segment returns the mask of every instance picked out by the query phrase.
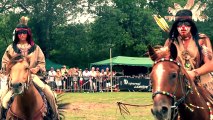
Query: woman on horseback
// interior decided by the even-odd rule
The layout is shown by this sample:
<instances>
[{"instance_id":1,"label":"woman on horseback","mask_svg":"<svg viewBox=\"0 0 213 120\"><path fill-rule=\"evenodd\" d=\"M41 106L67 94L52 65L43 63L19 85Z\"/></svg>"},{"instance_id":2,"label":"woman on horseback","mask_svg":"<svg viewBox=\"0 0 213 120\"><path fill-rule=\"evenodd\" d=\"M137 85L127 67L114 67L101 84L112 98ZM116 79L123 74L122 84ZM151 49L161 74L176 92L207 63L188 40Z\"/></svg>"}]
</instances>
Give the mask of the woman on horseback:
<instances>
[{"instance_id":1,"label":"woman on horseback","mask_svg":"<svg viewBox=\"0 0 213 120\"><path fill-rule=\"evenodd\" d=\"M49 103L54 114L54 120L57 120L59 117L56 102L55 97L49 86L42 82L37 75L36 75L39 70L42 71L46 71L45 66L45 58L43 53L40 47L33 42L31 30L27 25L28 19L29 18L22 16L20 20L20 22L15 29L15 34L14 38L13 43L8 46L2 58L2 64L3 70L6 70L8 66L7 66L10 61L10 58L16 56L17 54L21 54L26 57L29 58L30 64L30 72L32 73L31 77L33 81L34 85L35 84L42 90L46 97ZM2 91L1 92L1 106L5 109L7 109L9 100L10 100L13 93L10 89L7 88ZM8 75L8 74L9 73L5 74Z\"/></svg>"}]
</instances>

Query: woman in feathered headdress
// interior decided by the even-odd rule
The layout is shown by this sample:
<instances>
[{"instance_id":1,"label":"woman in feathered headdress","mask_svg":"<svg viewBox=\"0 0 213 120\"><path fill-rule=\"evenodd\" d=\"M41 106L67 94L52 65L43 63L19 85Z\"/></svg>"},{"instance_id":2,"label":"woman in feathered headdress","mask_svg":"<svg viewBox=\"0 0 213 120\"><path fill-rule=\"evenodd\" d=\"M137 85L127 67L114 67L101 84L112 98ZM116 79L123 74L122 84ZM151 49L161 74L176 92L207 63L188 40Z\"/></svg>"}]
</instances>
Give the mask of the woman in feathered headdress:
<instances>
[{"instance_id":1,"label":"woman in feathered headdress","mask_svg":"<svg viewBox=\"0 0 213 120\"><path fill-rule=\"evenodd\" d=\"M175 3L174 5L174 9L169 7L168 11L174 15L175 16L166 16L166 19L173 20L175 20L170 30L169 34L169 38L164 45L168 45L169 42L174 42L178 50L178 56L181 60L182 64L183 64L185 69L188 70L189 75L193 80L196 78L201 78L201 84L204 85L213 95L213 92L210 85L209 82L213 82L211 77L208 73L209 70L210 72L210 67L204 69L200 69L201 66L210 63L212 60L212 46L209 38L207 35L199 33L195 23L196 20L203 21L209 18L205 15L200 13L206 8L206 4L203 4L200 8L201 2L199 2L194 5L194 0L188 0L187 5L182 8L179 4Z\"/></svg>"},{"instance_id":2,"label":"woman in feathered headdress","mask_svg":"<svg viewBox=\"0 0 213 120\"><path fill-rule=\"evenodd\" d=\"M54 113L53 118L55 120L57 120L59 116L55 99L55 97L49 86L43 83L36 74L39 70L43 71L47 71L45 69L45 57L40 47L33 42L31 30L27 25L27 23L29 19L26 17L22 16L19 23L15 29L15 34L14 39L12 44L8 46L2 58L2 64L3 70L7 70L6 69L11 57L13 57L19 54L21 54L24 56L28 57L30 62L30 66L29 67L32 74L33 81L44 93ZM8 88L4 89L0 92L0 95L2 102L2 107L3 107L8 110L7 105L10 99L3 99L3 98L7 96L11 97L10 95L6 95L9 93ZM1 93L5 93L3 94L1 94Z\"/></svg>"}]
</instances>

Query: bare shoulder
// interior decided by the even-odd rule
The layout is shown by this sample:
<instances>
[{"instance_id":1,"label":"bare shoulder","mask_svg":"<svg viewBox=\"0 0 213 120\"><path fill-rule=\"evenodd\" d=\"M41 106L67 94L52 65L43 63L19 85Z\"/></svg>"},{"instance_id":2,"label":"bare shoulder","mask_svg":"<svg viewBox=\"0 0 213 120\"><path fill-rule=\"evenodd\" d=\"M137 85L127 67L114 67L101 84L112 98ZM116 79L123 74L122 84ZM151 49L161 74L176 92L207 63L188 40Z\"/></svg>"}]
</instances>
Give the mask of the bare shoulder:
<instances>
[{"instance_id":1,"label":"bare shoulder","mask_svg":"<svg viewBox=\"0 0 213 120\"><path fill-rule=\"evenodd\" d=\"M202 47L202 45L206 45L207 47L207 44L210 44L210 40L208 36L207 35L203 33L199 33L199 43Z\"/></svg>"},{"instance_id":2,"label":"bare shoulder","mask_svg":"<svg viewBox=\"0 0 213 120\"><path fill-rule=\"evenodd\" d=\"M199 38L202 39L208 39L209 38L206 34L202 33L199 33Z\"/></svg>"},{"instance_id":3,"label":"bare shoulder","mask_svg":"<svg viewBox=\"0 0 213 120\"><path fill-rule=\"evenodd\" d=\"M35 46L33 46L35 50L41 51L41 49L39 45L35 44L33 45Z\"/></svg>"},{"instance_id":4,"label":"bare shoulder","mask_svg":"<svg viewBox=\"0 0 213 120\"><path fill-rule=\"evenodd\" d=\"M164 46L168 46L169 42L170 44L170 39L167 39L164 44Z\"/></svg>"},{"instance_id":5,"label":"bare shoulder","mask_svg":"<svg viewBox=\"0 0 213 120\"><path fill-rule=\"evenodd\" d=\"M9 49L13 48L13 44L11 44L7 46L7 49Z\"/></svg>"}]
</instances>

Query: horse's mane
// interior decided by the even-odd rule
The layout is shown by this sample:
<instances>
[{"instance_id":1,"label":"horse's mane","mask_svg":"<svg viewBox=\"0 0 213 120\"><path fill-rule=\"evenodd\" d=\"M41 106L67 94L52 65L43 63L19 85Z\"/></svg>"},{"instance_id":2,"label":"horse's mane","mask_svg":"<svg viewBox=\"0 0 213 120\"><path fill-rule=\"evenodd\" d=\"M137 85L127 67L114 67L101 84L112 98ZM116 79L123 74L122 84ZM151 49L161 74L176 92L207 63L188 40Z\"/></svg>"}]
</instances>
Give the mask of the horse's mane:
<instances>
[{"instance_id":1,"label":"horse's mane","mask_svg":"<svg viewBox=\"0 0 213 120\"><path fill-rule=\"evenodd\" d=\"M15 55L17 56L12 57L9 63L9 64L13 63L11 64L15 64L21 60L23 60L24 56L20 54Z\"/></svg>"},{"instance_id":2,"label":"horse's mane","mask_svg":"<svg viewBox=\"0 0 213 120\"><path fill-rule=\"evenodd\" d=\"M10 61L9 62L7 65L6 69L6 73L9 73L12 66L16 65L15 64L24 60L24 56L21 54L17 54L17 55L13 57L9 56ZM26 59L28 63L29 63L29 59Z\"/></svg>"},{"instance_id":3,"label":"horse's mane","mask_svg":"<svg viewBox=\"0 0 213 120\"><path fill-rule=\"evenodd\" d=\"M162 58L166 58L170 57L170 52L168 46L165 46L157 45L153 47L155 52L154 54L150 55L150 57L151 59L156 61Z\"/></svg>"}]
</instances>

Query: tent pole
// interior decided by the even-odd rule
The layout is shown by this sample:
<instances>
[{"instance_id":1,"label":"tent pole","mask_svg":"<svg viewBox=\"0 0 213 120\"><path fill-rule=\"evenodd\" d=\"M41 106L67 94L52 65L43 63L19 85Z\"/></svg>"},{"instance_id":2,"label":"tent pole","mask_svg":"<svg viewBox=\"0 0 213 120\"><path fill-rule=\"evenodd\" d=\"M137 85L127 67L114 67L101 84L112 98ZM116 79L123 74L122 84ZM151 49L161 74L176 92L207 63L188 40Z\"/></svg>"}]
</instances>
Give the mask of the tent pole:
<instances>
[{"instance_id":1,"label":"tent pole","mask_svg":"<svg viewBox=\"0 0 213 120\"><path fill-rule=\"evenodd\" d=\"M110 80L111 88L111 92L113 92L112 87L112 48L110 46Z\"/></svg>"}]
</instances>

